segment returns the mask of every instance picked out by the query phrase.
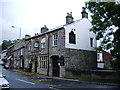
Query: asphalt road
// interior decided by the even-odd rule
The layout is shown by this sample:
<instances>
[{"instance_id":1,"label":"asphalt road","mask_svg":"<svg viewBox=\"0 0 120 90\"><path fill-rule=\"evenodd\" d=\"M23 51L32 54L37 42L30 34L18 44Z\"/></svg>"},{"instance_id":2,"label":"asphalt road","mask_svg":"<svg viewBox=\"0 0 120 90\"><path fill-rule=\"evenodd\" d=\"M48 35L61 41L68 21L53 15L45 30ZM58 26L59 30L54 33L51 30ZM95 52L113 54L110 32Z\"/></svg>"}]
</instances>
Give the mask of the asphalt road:
<instances>
[{"instance_id":1,"label":"asphalt road","mask_svg":"<svg viewBox=\"0 0 120 90\"><path fill-rule=\"evenodd\" d=\"M41 77L38 77L34 75L27 73L14 72L10 70L3 69L3 74L6 75L6 78L10 84L10 88L11 88L10 90L17 88L21 88L20 89L24 88L28 89L27 88L31 89L29 88L34 89L32 88L36 89L34 88L39 89L37 88L55 90L68 89L72 88L70 89L85 88L97 88L95 89L100 88L100 89L103 88L107 88L105 89L109 88L111 89L118 88L118 86L116 85L99 85L90 83L82 82L71 81L58 79L54 79Z\"/></svg>"}]
</instances>

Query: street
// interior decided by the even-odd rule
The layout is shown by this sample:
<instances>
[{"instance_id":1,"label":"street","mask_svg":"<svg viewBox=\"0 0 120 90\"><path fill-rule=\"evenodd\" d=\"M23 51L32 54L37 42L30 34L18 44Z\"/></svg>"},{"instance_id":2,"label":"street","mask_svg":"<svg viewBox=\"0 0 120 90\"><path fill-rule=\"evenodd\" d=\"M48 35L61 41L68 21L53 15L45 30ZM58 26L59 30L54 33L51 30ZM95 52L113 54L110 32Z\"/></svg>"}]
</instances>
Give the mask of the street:
<instances>
[{"instance_id":1,"label":"street","mask_svg":"<svg viewBox=\"0 0 120 90\"><path fill-rule=\"evenodd\" d=\"M118 86L116 85L101 85L93 84L82 82L73 81L65 80L49 78L42 77L38 77L33 74L27 73L14 72L10 70L3 69L3 74L6 75L6 79L7 79L10 85L10 90L14 89L15 88L19 88L17 89L22 88L35 88L33 89L37 88L35 89L39 88L56 90L71 88L72 89L76 88L74 89L81 88L118 88Z\"/></svg>"}]
</instances>

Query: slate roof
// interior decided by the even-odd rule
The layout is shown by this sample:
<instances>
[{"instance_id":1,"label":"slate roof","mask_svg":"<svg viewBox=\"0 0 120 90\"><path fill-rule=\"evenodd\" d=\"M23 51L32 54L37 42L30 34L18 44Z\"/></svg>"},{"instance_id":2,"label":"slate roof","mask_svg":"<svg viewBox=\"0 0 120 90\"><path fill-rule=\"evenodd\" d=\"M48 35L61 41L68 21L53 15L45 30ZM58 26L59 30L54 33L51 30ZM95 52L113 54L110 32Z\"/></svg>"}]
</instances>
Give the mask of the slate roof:
<instances>
[{"instance_id":1,"label":"slate roof","mask_svg":"<svg viewBox=\"0 0 120 90\"><path fill-rule=\"evenodd\" d=\"M78 19L80 20L73 21L73 22L69 24L65 24L54 28L50 29L47 31L43 33L41 33L37 35L31 37L27 39L26 40L26 41L32 39L36 38L43 35L56 31L61 29L65 27L64 26L70 25L77 22L81 21L83 19Z\"/></svg>"}]
</instances>

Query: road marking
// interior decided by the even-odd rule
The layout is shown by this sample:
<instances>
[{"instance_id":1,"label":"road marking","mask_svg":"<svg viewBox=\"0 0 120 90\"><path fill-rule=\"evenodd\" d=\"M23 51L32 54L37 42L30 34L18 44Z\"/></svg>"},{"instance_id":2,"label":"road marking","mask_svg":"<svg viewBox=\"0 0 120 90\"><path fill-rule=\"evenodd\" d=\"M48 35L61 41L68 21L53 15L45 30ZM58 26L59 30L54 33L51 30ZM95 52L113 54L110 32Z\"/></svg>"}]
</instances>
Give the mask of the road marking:
<instances>
[{"instance_id":1,"label":"road marking","mask_svg":"<svg viewBox=\"0 0 120 90\"><path fill-rule=\"evenodd\" d=\"M51 89L56 90L61 90L53 87L52 87L48 87Z\"/></svg>"},{"instance_id":2,"label":"road marking","mask_svg":"<svg viewBox=\"0 0 120 90\"><path fill-rule=\"evenodd\" d=\"M16 80L27 83L35 85L34 84L36 83L29 82L24 80L18 79L16 79Z\"/></svg>"}]
</instances>

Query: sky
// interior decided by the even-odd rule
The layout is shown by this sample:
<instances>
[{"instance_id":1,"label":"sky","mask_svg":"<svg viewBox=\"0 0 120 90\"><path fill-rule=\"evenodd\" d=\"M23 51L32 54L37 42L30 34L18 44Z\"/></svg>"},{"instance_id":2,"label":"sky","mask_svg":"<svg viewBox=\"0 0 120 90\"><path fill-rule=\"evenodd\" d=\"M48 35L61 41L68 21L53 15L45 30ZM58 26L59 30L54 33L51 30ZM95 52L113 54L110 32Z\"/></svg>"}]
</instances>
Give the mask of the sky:
<instances>
[{"instance_id":1,"label":"sky","mask_svg":"<svg viewBox=\"0 0 120 90\"><path fill-rule=\"evenodd\" d=\"M40 33L40 28L44 26L45 25L50 29L51 29L64 24L66 23L66 18L67 12L72 12L72 14L74 18L74 20L77 20L82 18L81 15L82 7L86 5L83 3L87 0L0 0L0 40L1 38L0 42L1 44L2 40L12 40L19 39L20 29L21 27L21 38L24 38L25 34L28 34L32 36L36 33ZM12 26L15 26L15 28L12 28Z\"/></svg>"}]
</instances>

